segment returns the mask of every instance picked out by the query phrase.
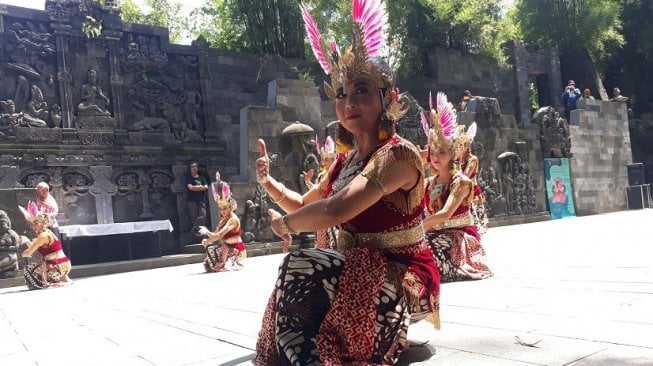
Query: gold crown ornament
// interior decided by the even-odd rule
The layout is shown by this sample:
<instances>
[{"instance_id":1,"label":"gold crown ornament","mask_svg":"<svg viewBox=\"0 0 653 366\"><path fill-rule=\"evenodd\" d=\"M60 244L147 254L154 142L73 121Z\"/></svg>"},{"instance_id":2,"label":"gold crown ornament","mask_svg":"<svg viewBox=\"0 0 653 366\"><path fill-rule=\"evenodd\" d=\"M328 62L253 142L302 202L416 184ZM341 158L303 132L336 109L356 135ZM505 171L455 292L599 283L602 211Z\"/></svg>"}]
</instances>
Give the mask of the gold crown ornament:
<instances>
[{"instance_id":1,"label":"gold crown ornament","mask_svg":"<svg viewBox=\"0 0 653 366\"><path fill-rule=\"evenodd\" d=\"M29 224L39 223L45 226L51 226L52 222L45 212L41 212L38 207L33 201L29 201L26 208L19 205L19 209Z\"/></svg>"},{"instance_id":2,"label":"gold crown ornament","mask_svg":"<svg viewBox=\"0 0 653 366\"><path fill-rule=\"evenodd\" d=\"M237 204L233 197L229 186L226 182L222 182L221 192L218 192L215 187L215 185L212 185L212 193L215 201L217 205L221 208L228 208L233 211L237 209Z\"/></svg>"},{"instance_id":3,"label":"gold crown ornament","mask_svg":"<svg viewBox=\"0 0 653 366\"><path fill-rule=\"evenodd\" d=\"M379 134L382 140L391 136L395 131L395 123L406 113L398 91L394 88L395 80L394 72L381 54L387 50L389 54L391 49L387 43L388 17L383 0L352 0L352 14L351 45L341 54L335 40L325 41L307 6L301 2L300 7L308 39L315 56L325 73L330 76L331 82L324 82L325 92L331 100L335 101L337 93L349 82L366 81L381 91L384 118L389 125L382 127L387 131ZM336 136L336 147L339 152L344 152L343 142Z\"/></svg>"},{"instance_id":4,"label":"gold crown ornament","mask_svg":"<svg viewBox=\"0 0 653 366\"><path fill-rule=\"evenodd\" d=\"M315 138L316 148L322 161L329 159L335 159L337 156L336 148L335 144L333 140L330 136L327 136L325 140L323 145L321 145L317 134Z\"/></svg>"},{"instance_id":5,"label":"gold crown ornament","mask_svg":"<svg viewBox=\"0 0 653 366\"><path fill-rule=\"evenodd\" d=\"M476 135L477 131L477 127L476 122L473 122L465 132L466 126L462 125L458 125L454 133L454 144L466 147L470 146L474 139Z\"/></svg>"},{"instance_id":6,"label":"gold crown ornament","mask_svg":"<svg viewBox=\"0 0 653 366\"><path fill-rule=\"evenodd\" d=\"M428 118L423 112L421 117L422 127L428 139L428 143L429 151L433 151L440 148L444 148L453 152L455 140L454 139L454 133L457 127L457 116L454 107L448 100L444 93L438 91L436 99L436 105L434 109L431 93L429 96L429 108L430 110Z\"/></svg>"}]
</instances>

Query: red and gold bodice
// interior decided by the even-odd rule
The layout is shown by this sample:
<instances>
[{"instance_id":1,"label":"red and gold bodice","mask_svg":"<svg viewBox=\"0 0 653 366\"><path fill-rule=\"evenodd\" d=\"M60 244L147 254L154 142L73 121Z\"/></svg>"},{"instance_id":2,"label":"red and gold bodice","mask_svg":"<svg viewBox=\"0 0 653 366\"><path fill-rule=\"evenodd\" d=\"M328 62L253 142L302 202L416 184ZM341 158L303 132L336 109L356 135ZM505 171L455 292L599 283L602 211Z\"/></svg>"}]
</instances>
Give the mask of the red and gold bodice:
<instances>
[{"instance_id":1,"label":"red and gold bodice","mask_svg":"<svg viewBox=\"0 0 653 366\"><path fill-rule=\"evenodd\" d=\"M375 174L382 174L389 167L400 162L406 163L418 170L420 177L415 185L407 190L400 189L385 195L381 199L349 221L341 224L337 246L341 247L341 239L351 242L352 238L342 237L350 234L355 236L354 241L359 241L353 246L399 247L419 242L423 239L422 215L424 208L423 196L424 192L422 163L419 152L413 144L402 138L394 136L387 140L367 156L355 162L353 151L344 156L339 157L330 175L330 181L326 190L326 196L334 195L345 187L357 176L362 173L368 176Z\"/></svg>"},{"instance_id":2,"label":"red and gold bodice","mask_svg":"<svg viewBox=\"0 0 653 366\"><path fill-rule=\"evenodd\" d=\"M480 170L480 166L479 159L474 155L470 153L466 158L460 161L461 171L469 178L470 178L473 184L474 194L475 198L479 196L483 193L481 188L477 180L477 176Z\"/></svg>"},{"instance_id":3,"label":"red and gold bodice","mask_svg":"<svg viewBox=\"0 0 653 366\"><path fill-rule=\"evenodd\" d=\"M234 244L242 242L241 236L242 232L239 219L233 215L229 219L224 219L219 225L219 229L220 229L228 224L235 225L235 227L229 231L224 235L222 240L227 244Z\"/></svg>"},{"instance_id":4,"label":"red and gold bodice","mask_svg":"<svg viewBox=\"0 0 653 366\"><path fill-rule=\"evenodd\" d=\"M426 191L424 199L426 206L426 211L427 215L431 215L441 210L445 205L450 196L458 196L463 195L462 201L448 220L443 223L443 228L447 229L454 228L461 228L473 235L478 236L470 211L470 205L474 198L473 182L461 172L457 172L446 184L436 184L437 175L427 178L426 183Z\"/></svg>"},{"instance_id":5,"label":"red and gold bodice","mask_svg":"<svg viewBox=\"0 0 653 366\"><path fill-rule=\"evenodd\" d=\"M51 239L50 243L40 246L37 250L42 257L43 257L45 261L51 264L57 264L69 261L69 257L68 259L63 252L62 248L62 244L60 240L56 239Z\"/></svg>"}]
</instances>

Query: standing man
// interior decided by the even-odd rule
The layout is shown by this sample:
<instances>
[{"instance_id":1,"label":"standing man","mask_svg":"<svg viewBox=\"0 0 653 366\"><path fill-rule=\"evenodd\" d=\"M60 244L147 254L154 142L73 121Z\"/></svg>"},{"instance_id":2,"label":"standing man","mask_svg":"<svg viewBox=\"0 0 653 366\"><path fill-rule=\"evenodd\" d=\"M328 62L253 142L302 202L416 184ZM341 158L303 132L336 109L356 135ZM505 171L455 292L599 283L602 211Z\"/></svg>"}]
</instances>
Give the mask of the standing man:
<instances>
[{"instance_id":1,"label":"standing man","mask_svg":"<svg viewBox=\"0 0 653 366\"><path fill-rule=\"evenodd\" d=\"M199 231L199 226L204 226L206 223L207 206L206 205L206 192L208 188L207 180L202 176L198 174L198 163L193 161L189 166L189 174L186 176L185 183L188 190L187 199L188 200L187 205L190 215L191 223L193 226L190 232L196 236L200 236Z\"/></svg>"},{"instance_id":2,"label":"standing man","mask_svg":"<svg viewBox=\"0 0 653 366\"><path fill-rule=\"evenodd\" d=\"M567 121L570 122L570 111L577 109L577 101L582 95L579 89L575 85L575 80L569 80L567 86L564 91L561 97L563 103L565 107L565 112Z\"/></svg>"}]
</instances>

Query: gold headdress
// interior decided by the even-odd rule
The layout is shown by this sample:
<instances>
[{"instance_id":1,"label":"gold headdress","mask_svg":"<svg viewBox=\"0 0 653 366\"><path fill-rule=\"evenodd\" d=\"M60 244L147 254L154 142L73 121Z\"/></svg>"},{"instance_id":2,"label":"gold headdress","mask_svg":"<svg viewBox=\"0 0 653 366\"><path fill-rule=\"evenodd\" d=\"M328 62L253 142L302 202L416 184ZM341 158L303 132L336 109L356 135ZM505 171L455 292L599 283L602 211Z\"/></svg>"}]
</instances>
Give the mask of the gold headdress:
<instances>
[{"instance_id":1,"label":"gold headdress","mask_svg":"<svg viewBox=\"0 0 653 366\"><path fill-rule=\"evenodd\" d=\"M473 122L465 132L466 126L462 125L457 126L454 135L454 140L456 145L466 146L470 146L477 132L477 127L476 122Z\"/></svg>"},{"instance_id":2,"label":"gold headdress","mask_svg":"<svg viewBox=\"0 0 653 366\"><path fill-rule=\"evenodd\" d=\"M233 211L236 209L237 205L235 200L233 199L229 185L225 182L222 182L221 194L219 194L215 188L215 185L212 185L212 191L214 199L217 205L221 208L228 208Z\"/></svg>"},{"instance_id":3,"label":"gold headdress","mask_svg":"<svg viewBox=\"0 0 653 366\"><path fill-rule=\"evenodd\" d=\"M433 104L431 94L429 97L430 118L423 114L421 120L424 131L428 138L429 151L433 151L439 148L445 148L453 152L454 144L454 132L457 126L457 116L454 107L447 99L446 95L438 91L436 103L436 108L433 108Z\"/></svg>"},{"instance_id":4,"label":"gold headdress","mask_svg":"<svg viewBox=\"0 0 653 366\"><path fill-rule=\"evenodd\" d=\"M30 224L39 223L44 226L48 226L51 224L51 220L46 213L39 211L37 205L33 201L29 201L27 205L27 209L19 205L18 207L28 223Z\"/></svg>"},{"instance_id":5,"label":"gold headdress","mask_svg":"<svg viewBox=\"0 0 653 366\"><path fill-rule=\"evenodd\" d=\"M316 147L322 161L329 159L335 159L337 154L336 151L335 144L333 140L330 136L327 136L324 142L324 146L321 146L318 136L316 135L315 139Z\"/></svg>"},{"instance_id":6,"label":"gold headdress","mask_svg":"<svg viewBox=\"0 0 653 366\"><path fill-rule=\"evenodd\" d=\"M352 0L352 45L341 55L335 41L331 40L328 46L309 10L304 4L299 4L310 44L317 59L325 73L331 77L331 84L324 82L325 91L331 100L335 100L337 91L348 82L364 80L382 91L382 102L385 118L392 123L399 120L405 111L400 102L398 92L394 90L394 72L381 58L381 51L386 45L386 32L388 24L388 17L382 0ZM390 136L394 132L394 125L388 126Z\"/></svg>"}]
</instances>

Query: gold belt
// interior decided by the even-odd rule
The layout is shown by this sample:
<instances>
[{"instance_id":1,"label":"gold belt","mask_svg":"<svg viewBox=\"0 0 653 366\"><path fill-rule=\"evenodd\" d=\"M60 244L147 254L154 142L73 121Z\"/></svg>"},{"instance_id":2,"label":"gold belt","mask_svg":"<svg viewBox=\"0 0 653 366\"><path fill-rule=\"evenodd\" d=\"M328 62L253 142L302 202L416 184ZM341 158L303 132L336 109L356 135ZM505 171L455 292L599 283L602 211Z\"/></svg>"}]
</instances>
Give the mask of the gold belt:
<instances>
[{"instance_id":1,"label":"gold belt","mask_svg":"<svg viewBox=\"0 0 653 366\"><path fill-rule=\"evenodd\" d=\"M239 242L242 242L242 240L241 236L234 236L227 238L223 239L223 242L226 244L235 244Z\"/></svg>"},{"instance_id":2,"label":"gold belt","mask_svg":"<svg viewBox=\"0 0 653 366\"><path fill-rule=\"evenodd\" d=\"M455 216L443 222L442 227L443 229L461 227L473 225L473 220L471 214L468 212Z\"/></svg>"},{"instance_id":3,"label":"gold belt","mask_svg":"<svg viewBox=\"0 0 653 366\"><path fill-rule=\"evenodd\" d=\"M45 256L44 255L44 260L48 261L52 261L65 257L65 255L62 250L58 250L58 251L49 254Z\"/></svg>"},{"instance_id":4,"label":"gold belt","mask_svg":"<svg viewBox=\"0 0 653 366\"><path fill-rule=\"evenodd\" d=\"M398 231L373 233L353 233L340 229L338 232L338 237L337 241L339 249L349 249L357 247L382 248L393 248L407 246L423 241L425 234L423 226L421 225L412 228Z\"/></svg>"}]
</instances>

